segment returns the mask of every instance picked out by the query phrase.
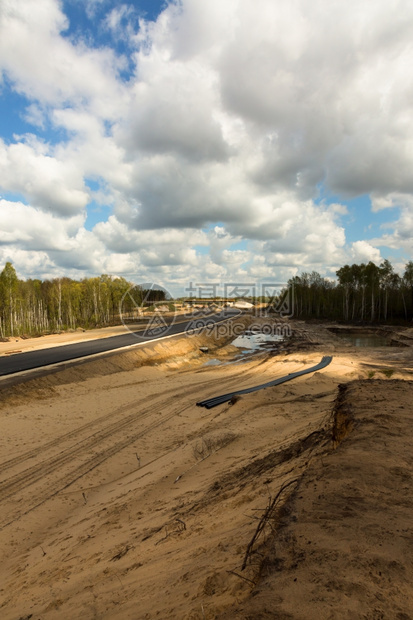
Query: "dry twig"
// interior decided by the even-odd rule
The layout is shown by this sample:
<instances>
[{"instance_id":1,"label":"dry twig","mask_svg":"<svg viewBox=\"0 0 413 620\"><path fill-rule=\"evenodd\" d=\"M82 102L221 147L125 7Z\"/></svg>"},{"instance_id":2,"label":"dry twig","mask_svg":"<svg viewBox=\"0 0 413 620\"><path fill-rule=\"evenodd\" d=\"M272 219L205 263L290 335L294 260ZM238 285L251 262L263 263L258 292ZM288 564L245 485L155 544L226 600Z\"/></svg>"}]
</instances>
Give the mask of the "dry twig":
<instances>
[{"instance_id":1,"label":"dry twig","mask_svg":"<svg viewBox=\"0 0 413 620\"><path fill-rule=\"evenodd\" d=\"M242 566L241 570L245 569L250 556L254 545L270 519L276 506L277 502L284 490L293 484L297 483L297 479L294 479L282 485L280 489L273 500L269 501L269 503L264 513L261 518L254 534L252 538L247 547Z\"/></svg>"}]
</instances>

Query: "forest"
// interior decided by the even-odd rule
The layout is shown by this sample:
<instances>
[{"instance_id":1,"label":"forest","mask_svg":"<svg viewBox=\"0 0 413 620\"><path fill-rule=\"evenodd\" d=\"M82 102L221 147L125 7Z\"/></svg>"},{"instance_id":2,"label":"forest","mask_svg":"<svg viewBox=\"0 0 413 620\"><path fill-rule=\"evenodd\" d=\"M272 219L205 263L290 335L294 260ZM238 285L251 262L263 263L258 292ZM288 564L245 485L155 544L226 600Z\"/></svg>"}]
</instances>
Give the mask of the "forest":
<instances>
[{"instance_id":1,"label":"forest","mask_svg":"<svg viewBox=\"0 0 413 620\"><path fill-rule=\"evenodd\" d=\"M298 318L306 318L327 319L347 322L370 323L386 322L393 323L404 323L413 319L413 261L407 262L402 276L395 272L390 262L386 259L378 266L372 262L359 264L345 265L336 271L337 281L321 277L318 272L304 273L291 279L288 284L293 288L294 308L294 316Z\"/></svg>"},{"instance_id":2,"label":"forest","mask_svg":"<svg viewBox=\"0 0 413 620\"><path fill-rule=\"evenodd\" d=\"M15 336L31 336L81 328L85 329L112 325L120 322L120 303L124 313L132 312L138 306L164 301L165 293L161 290L146 291L123 278L106 275L78 280L65 277L48 280L33 279L23 280L19 279L12 264L8 261L0 274L0 339ZM403 276L399 275L387 259L378 266L373 263L345 265L336 271L337 280L322 277L318 272L304 273L289 280L289 286L292 291L294 317L306 319L327 319L347 322L376 323L380 322L401 323L413 320L413 261L406 264Z\"/></svg>"},{"instance_id":3,"label":"forest","mask_svg":"<svg viewBox=\"0 0 413 620\"><path fill-rule=\"evenodd\" d=\"M8 261L0 274L0 339L12 336L32 336L69 330L102 327L120 323L120 303L124 313L133 311L141 304L148 305L166 298L163 290L145 290L121 277L115 277L108 275L83 279L79 281L65 277L48 280L33 279L23 280L19 279L12 264Z\"/></svg>"}]
</instances>

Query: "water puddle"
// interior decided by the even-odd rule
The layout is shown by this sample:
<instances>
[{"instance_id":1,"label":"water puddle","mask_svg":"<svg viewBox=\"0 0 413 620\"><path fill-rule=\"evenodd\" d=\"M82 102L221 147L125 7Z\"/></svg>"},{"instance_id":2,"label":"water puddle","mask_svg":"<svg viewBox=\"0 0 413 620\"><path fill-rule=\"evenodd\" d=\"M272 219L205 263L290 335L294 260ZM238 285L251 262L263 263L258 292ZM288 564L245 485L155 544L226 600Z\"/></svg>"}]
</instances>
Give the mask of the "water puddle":
<instances>
[{"instance_id":1,"label":"water puddle","mask_svg":"<svg viewBox=\"0 0 413 620\"><path fill-rule=\"evenodd\" d=\"M239 353L236 357L228 361L223 361L216 358L207 361L202 365L205 367L223 366L239 364L247 362L257 351L249 349L251 350L244 350Z\"/></svg>"},{"instance_id":2,"label":"water puddle","mask_svg":"<svg viewBox=\"0 0 413 620\"><path fill-rule=\"evenodd\" d=\"M272 348L277 343L283 342L285 338L281 335L273 334L265 334L261 332L256 332L248 331L236 338L231 344L239 348L243 349L242 353L249 353L252 351L261 351L265 348Z\"/></svg>"},{"instance_id":3,"label":"water puddle","mask_svg":"<svg viewBox=\"0 0 413 620\"><path fill-rule=\"evenodd\" d=\"M371 348L389 346L389 342L386 337L375 335L366 335L344 334L336 334L341 338L356 347L367 347Z\"/></svg>"},{"instance_id":4,"label":"water puddle","mask_svg":"<svg viewBox=\"0 0 413 620\"><path fill-rule=\"evenodd\" d=\"M216 358L212 358L204 363L203 366L213 366L235 364L247 362L251 357L266 350L273 350L275 346L285 340L284 336L277 334L266 334L261 332L248 330L230 343L234 346L240 349L240 352L235 358L230 361L222 361Z\"/></svg>"},{"instance_id":5,"label":"water puddle","mask_svg":"<svg viewBox=\"0 0 413 620\"><path fill-rule=\"evenodd\" d=\"M203 366L212 366L221 365L223 362L216 358L213 358L204 363Z\"/></svg>"},{"instance_id":6,"label":"water puddle","mask_svg":"<svg viewBox=\"0 0 413 620\"><path fill-rule=\"evenodd\" d=\"M356 347L366 347L370 348L391 346L391 343L389 339L382 335L378 334L360 331L356 332L356 331L335 330L331 329L331 330L335 335Z\"/></svg>"}]
</instances>

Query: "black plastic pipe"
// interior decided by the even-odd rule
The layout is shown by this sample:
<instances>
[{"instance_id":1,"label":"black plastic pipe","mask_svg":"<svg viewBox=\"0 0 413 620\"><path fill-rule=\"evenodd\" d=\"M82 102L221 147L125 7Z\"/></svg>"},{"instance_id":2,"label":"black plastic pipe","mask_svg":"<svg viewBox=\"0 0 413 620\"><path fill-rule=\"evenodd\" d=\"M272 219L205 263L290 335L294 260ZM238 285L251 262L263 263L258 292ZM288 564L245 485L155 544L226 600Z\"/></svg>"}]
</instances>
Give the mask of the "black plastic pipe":
<instances>
[{"instance_id":1,"label":"black plastic pipe","mask_svg":"<svg viewBox=\"0 0 413 620\"><path fill-rule=\"evenodd\" d=\"M209 409L229 401L235 396L239 395L246 394L270 387L278 385L291 380L295 378L324 368L330 364L332 360L332 356L324 356L318 364L309 368L289 374L285 376L269 382L253 387L210 398L196 403L199 406Z\"/></svg>"}]
</instances>

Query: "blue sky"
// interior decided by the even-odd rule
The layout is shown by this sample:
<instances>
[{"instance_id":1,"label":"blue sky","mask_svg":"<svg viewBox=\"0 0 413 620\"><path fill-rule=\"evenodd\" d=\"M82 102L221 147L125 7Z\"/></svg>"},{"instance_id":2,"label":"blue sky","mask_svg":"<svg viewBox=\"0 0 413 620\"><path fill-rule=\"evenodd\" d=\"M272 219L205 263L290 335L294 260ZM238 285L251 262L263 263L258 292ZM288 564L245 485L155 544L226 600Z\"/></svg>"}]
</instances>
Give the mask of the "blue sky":
<instances>
[{"instance_id":1,"label":"blue sky","mask_svg":"<svg viewBox=\"0 0 413 620\"><path fill-rule=\"evenodd\" d=\"M411 113L413 5L402 0L396 9L383 0L361 5L354 0L339 0L327 8L323 1L260 0L260 11L252 0L133 1L93 0L4 0L0 5L0 265L11 259L21 277L81 277L103 273L123 276L135 282L154 281L179 293L191 282L281 282L303 271L315 270L331 278L342 264L390 259L399 273L413 256L413 117Z\"/></svg>"}]
</instances>

